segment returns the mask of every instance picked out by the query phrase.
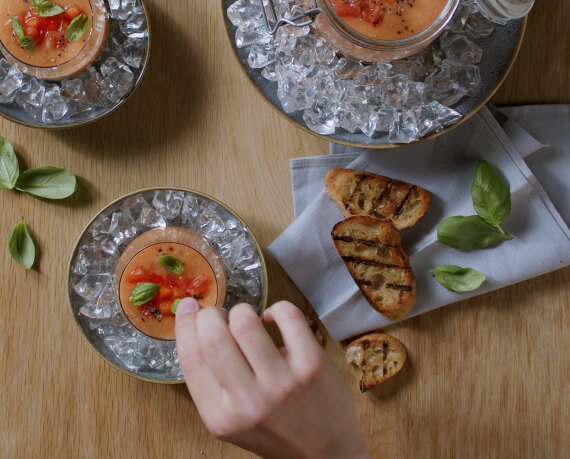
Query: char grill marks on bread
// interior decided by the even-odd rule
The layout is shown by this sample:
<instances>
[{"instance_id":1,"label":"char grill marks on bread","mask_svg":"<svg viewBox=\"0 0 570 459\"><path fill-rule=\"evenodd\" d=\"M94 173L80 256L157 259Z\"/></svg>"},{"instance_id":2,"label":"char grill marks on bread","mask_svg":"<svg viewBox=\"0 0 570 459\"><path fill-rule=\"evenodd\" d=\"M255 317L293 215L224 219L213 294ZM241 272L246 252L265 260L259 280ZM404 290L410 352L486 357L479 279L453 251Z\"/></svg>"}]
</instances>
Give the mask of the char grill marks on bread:
<instances>
[{"instance_id":1,"label":"char grill marks on bread","mask_svg":"<svg viewBox=\"0 0 570 459\"><path fill-rule=\"evenodd\" d=\"M361 215L348 218L336 224L331 233L335 246L352 277L372 307L391 320L400 320L407 316L415 303L416 295L416 288L415 279L407 256L401 247L401 239L399 233L390 220L383 220L375 217Z\"/></svg>"},{"instance_id":2,"label":"char grill marks on bread","mask_svg":"<svg viewBox=\"0 0 570 459\"><path fill-rule=\"evenodd\" d=\"M361 337L353 341L347 346L345 355L347 362L356 365L362 372L362 376L359 382L360 392L364 392L383 382L398 373L402 368L407 358L407 353L405 348L402 343L395 338L389 335L380 333L372 333Z\"/></svg>"},{"instance_id":3,"label":"char grill marks on bread","mask_svg":"<svg viewBox=\"0 0 570 459\"><path fill-rule=\"evenodd\" d=\"M430 205L430 194L425 190L418 186L398 180L362 171L338 168L329 170L325 178L325 185L328 195L346 217L353 215L368 215L383 219L390 219L396 228L400 229L412 226L424 215Z\"/></svg>"}]
</instances>

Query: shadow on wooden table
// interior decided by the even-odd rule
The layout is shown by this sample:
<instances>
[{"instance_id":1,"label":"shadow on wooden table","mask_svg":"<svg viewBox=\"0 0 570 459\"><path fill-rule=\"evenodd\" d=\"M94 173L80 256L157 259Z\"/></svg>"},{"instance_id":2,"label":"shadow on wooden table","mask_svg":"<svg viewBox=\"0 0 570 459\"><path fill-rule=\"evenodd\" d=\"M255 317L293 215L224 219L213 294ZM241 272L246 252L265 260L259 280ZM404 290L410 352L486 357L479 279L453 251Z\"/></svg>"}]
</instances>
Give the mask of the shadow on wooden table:
<instances>
[{"instance_id":1,"label":"shadow on wooden table","mask_svg":"<svg viewBox=\"0 0 570 459\"><path fill-rule=\"evenodd\" d=\"M136 155L137 159L155 155L157 151L153 147L160 147L162 153L169 151L165 146L178 137L181 132L187 134L196 128L197 121L201 119L204 106L204 96L209 86L206 62L199 62L198 48L186 31L173 20L165 6L157 5L147 1L151 27L151 53L148 66L139 86L128 100L118 109L103 119L82 128L51 132L51 134L76 145L79 150L92 155L102 156L110 151L124 155Z\"/></svg>"}]
</instances>

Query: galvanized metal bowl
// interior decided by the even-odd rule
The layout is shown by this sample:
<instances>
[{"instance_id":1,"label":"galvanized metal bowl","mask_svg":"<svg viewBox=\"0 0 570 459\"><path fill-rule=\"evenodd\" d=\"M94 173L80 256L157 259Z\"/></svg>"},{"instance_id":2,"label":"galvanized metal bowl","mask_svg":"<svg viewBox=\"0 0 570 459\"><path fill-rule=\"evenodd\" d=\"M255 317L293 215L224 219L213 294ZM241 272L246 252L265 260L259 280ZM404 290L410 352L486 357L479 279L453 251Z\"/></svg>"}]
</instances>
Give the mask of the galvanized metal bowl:
<instances>
[{"instance_id":1,"label":"galvanized metal bowl","mask_svg":"<svg viewBox=\"0 0 570 459\"><path fill-rule=\"evenodd\" d=\"M54 130L80 127L94 122L108 115L113 112L129 99L136 89L142 79L148 64L150 54L151 28L148 14L144 0L137 0L142 8L146 22L147 32L147 37L145 41L146 47L141 63L140 67L136 69L132 69L134 77L132 85L128 92L119 99L116 103L103 107L99 106L93 109L85 111L71 119L65 117L54 123L44 123L35 119L14 102L7 104L0 104L0 115L14 122L30 127ZM107 7L109 9L108 0L103 0ZM111 39L108 35L107 40Z\"/></svg>"},{"instance_id":2,"label":"galvanized metal bowl","mask_svg":"<svg viewBox=\"0 0 570 459\"><path fill-rule=\"evenodd\" d=\"M157 187L138 191L119 198L102 209L88 224L79 237L70 258L67 283L68 295L71 312L80 330L96 353L117 369L133 377L146 381L168 384L182 383L184 379L177 363L175 341L165 341L151 338L134 327L126 317L120 304L114 280L114 272L119 256L129 243L138 236L156 227L175 226L186 228L203 236L218 253L226 268L227 280L227 293L224 307L228 309L238 302L245 301L252 303L261 316L266 306L268 293L266 265L261 248L246 224L233 210L214 198L193 190L172 187ZM174 203L169 207L163 207L164 201Z\"/></svg>"},{"instance_id":3,"label":"galvanized metal bowl","mask_svg":"<svg viewBox=\"0 0 570 459\"><path fill-rule=\"evenodd\" d=\"M526 26L527 18L510 21L506 26L498 27L492 35L481 40L479 44L483 49L483 60L478 64L482 79L482 88L475 96L465 97L451 108L463 115L461 119L439 131L428 135L415 142L420 142L434 138L447 132L465 122L487 103L502 84L510 70L520 49ZM371 138L359 131L352 133L338 127L332 135L321 135L310 130L303 119L303 110L290 113L285 112L277 95L277 84L264 78L261 73L261 69L252 69L248 64L249 46L241 48L237 47L235 39L236 29L228 17L227 11L229 6L233 4L236 0L220 0L221 6L227 33L235 55L253 85L264 98L286 119L308 133L328 141L350 146L376 149L397 147L402 144L388 143L381 138Z\"/></svg>"}]
</instances>

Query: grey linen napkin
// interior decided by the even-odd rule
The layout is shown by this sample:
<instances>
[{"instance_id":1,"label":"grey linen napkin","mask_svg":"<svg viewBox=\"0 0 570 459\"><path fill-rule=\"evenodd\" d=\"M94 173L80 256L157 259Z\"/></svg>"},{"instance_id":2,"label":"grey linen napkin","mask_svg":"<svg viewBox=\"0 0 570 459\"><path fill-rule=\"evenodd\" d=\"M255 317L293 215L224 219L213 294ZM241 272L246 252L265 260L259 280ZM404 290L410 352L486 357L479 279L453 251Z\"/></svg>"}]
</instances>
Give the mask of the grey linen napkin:
<instances>
[{"instance_id":1,"label":"grey linen napkin","mask_svg":"<svg viewBox=\"0 0 570 459\"><path fill-rule=\"evenodd\" d=\"M443 136L417 144L390 150L372 151L333 147L330 156L291 160L291 165L296 219L268 248L312 305L333 338L339 340L392 323L369 306L345 268L332 242L330 232L335 223L344 218L323 190L323 177L331 167L345 167L373 172L411 182L426 188L432 195L432 205L427 214L413 227L402 231L403 243L416 276L418 297L410 318L448 304L525 280L570 264L570 231L568 227L568 199L570 188L568 181L558 180L559 174L568 176L569 144L567 140L569 114L567 106L560 106L550 120L565 119L553 133L550 121L531 135L521 126L525 120L520 111L504 111L514 119L502 118L504 131L486 107L470 120ZM470 193L473 170L478 159L486 159L500 169L510 183L512 196L512 213L501 226L514 238L497 246L479 251L462 252L440 244L436 237L436 225L450 215L474 215ZM478 291L461 294L450 292L439 285L429 274L429 269L440 264L454 264L477 269L487 275L487 280ZM523 155L531 165L537 166L537 175L546 177L548 191L556 202L560 202L565 221L525 161ZM542 151L559 166L538 159ZM540 140L550 144L547 148ZM555 175L548 175L552 168ZM514 137L512 141L505 132Z\"/></svg>"}]
</instances>

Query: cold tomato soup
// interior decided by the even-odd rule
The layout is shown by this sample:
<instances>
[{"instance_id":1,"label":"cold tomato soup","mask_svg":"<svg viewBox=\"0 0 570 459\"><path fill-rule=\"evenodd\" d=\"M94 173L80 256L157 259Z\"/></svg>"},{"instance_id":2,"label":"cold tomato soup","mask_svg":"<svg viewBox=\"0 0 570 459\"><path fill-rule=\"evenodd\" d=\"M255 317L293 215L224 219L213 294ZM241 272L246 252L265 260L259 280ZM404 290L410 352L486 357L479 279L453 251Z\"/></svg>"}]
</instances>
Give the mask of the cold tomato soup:
<instances>
[{"instance_id":1,"label":"cold tomato soup","mask_svg":"<svg viewBox=\"0 0 570 459\"><path fill-rule=\"evenodd\" d=\"M11 56L6 56L10 61L14 59L30 66L45 68L54 68L70 61L81 52L88 40L96 44L82 53L80 62L73 66L73 73L78 73L92 63L102 50L107 32L107 20L101 0L58 0L54 1L10 0L0 0L0 40ZM95 11L97 15L96 21L99 25L95 30L92 26ZM51 79L63 78L70 75L59 76L55 70ZM91 8L94 1L95 8Z\"/></svg>"},{"instance_id":2,"label":"cold tomato soup","mask_svg":"<svg viewBox=\"0 0 570 459\"><path fill-rule=\"evenodd\" d=\"M135 239L124 251L117 266L116 281L120 303L125 314L131 323L142 332L154 338L165 340L175 340L175 307L178 299L194 297L202 307L213 306L222 306L225 300L226 282L223 264L214 250L199 235L181 228L166 228L147 232Z\"/></svg>"},{"instance_id":3,"label":"cold tomato soup","mask_svg":"<svg viewBox=\"0 0 570 459\"><path fill-rule=\"evenodd\" d=\"M447 3L447 0L329 0L336 12L349 27L362 34L375 39L390 41L402 39L418 34L430 26L438 17Z\"/></svg>"}]
</instances>

